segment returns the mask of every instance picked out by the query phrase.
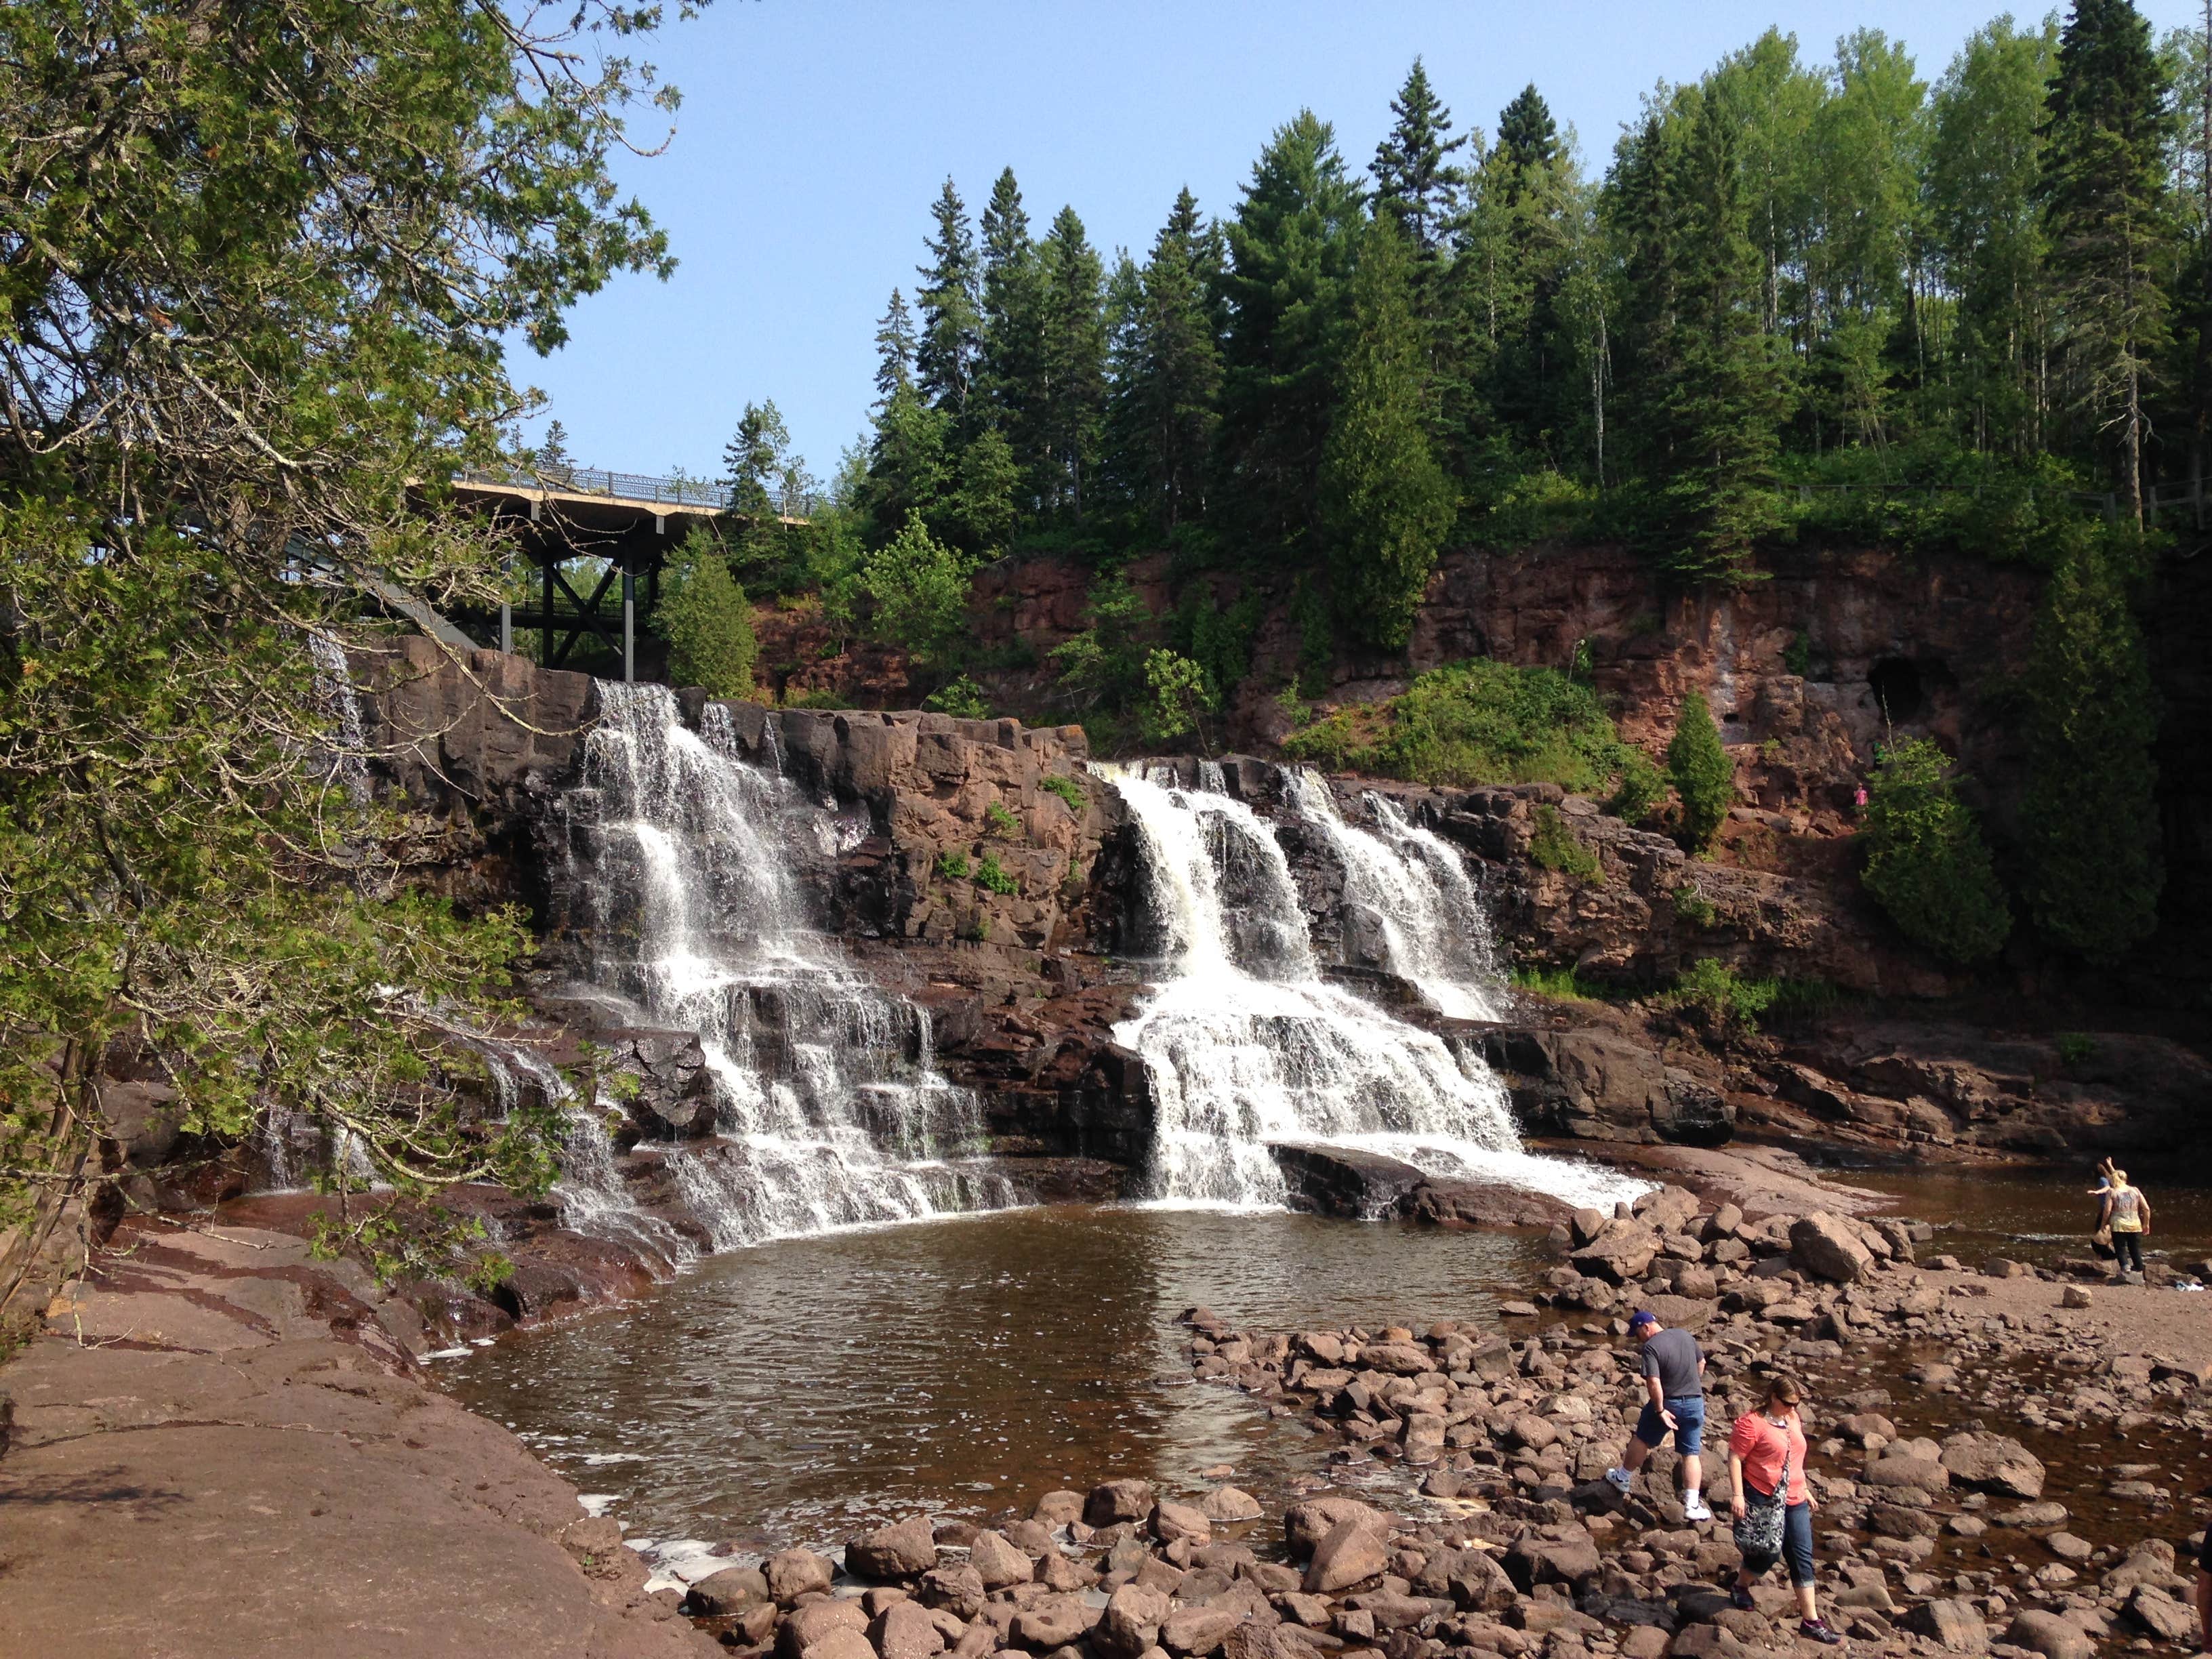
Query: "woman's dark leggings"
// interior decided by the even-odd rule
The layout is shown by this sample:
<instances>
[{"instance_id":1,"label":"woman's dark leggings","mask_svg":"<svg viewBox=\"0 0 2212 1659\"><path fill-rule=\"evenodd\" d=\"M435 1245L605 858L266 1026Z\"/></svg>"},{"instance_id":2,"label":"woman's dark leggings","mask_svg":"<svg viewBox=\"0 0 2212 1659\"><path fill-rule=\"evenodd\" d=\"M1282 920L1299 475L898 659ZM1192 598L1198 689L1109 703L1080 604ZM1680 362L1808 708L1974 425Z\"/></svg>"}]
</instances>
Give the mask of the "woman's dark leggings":
<instances>
[{"instance_id":1,"label":"woman's dark leggings","mask_svg":"<svg viewBox=\"0 0 2212 1659\"><path fill-rule=\"evenodd\" d=\"M1792 1584L1801 1588L1815 1583L1810 1503L1798 1503L1786 1506L1781 1556L1788 1560ZM1763 1576L1776 1564L1777 1557L1746 1554L1742 1564L1747 1583Z\"/></svg>"},{"instance_id":2,"label":"woman's dark leggings","mask_svg":"<svg viewBox=\"0 0 2212 1659\"><path fill-rule=\"evenodd\" d=\"M2140 1233L2116 1231L2112 1235L2118 1270L2143 1273L2144 1267Z\"/></svg>"}]
</instances>

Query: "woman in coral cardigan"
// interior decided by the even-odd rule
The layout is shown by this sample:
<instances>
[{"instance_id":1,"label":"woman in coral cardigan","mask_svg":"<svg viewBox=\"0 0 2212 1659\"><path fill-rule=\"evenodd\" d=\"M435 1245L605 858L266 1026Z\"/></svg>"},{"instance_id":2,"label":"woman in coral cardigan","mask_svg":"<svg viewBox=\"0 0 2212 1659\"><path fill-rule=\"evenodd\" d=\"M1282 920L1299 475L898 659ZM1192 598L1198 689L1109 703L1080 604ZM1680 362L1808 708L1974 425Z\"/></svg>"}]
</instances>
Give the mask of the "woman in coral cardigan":
<instances>
[{"instance_id":1,"label":"woman in coral cardigan","mask_svg":"<svg viewBox=\"0 0 2212 1659\"><path fill-rule=\"evenodd\" d=\"M1818 1614L1814 1582L1811 1515L1813 1504L1803 1478L1807 1444L1799 1409L1801 1394L1795 1382L1778 1376L1770 1382L1763 1407L1738 1419L1733 1427L1728 1449L1736 1540L1745 1557L1731 1593L1735 1607L1752 1608L1751 1586L1781 1559L1787 1559L1801 1613L1800 1636L1827 1645L1843 1639Z\"/></svg>"}]
</instances>

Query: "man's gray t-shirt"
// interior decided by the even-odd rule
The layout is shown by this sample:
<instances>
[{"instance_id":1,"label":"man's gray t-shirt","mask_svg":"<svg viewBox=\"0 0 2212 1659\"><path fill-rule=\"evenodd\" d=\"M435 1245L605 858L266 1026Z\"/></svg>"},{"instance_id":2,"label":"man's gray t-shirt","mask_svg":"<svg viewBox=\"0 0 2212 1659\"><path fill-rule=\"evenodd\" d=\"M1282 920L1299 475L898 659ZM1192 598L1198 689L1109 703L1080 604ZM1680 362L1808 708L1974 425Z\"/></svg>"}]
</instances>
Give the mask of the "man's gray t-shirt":
<instances>
[{"instance_id":1,"label":"man's gray t-shirt","mask_svg":"<svg viewBox=\"0 0 2212 1659\"><path fill-rule=\"evenodd\" d=\"M1643 1344L1641 1353L1642 1376L1660 1378L1663 1397L1672 1400L1702 1396L1702 1382L1699 1371L1702 1352L1694 1337L1687 1330L1665 1328Z\"/></svg>"}]
</instances>

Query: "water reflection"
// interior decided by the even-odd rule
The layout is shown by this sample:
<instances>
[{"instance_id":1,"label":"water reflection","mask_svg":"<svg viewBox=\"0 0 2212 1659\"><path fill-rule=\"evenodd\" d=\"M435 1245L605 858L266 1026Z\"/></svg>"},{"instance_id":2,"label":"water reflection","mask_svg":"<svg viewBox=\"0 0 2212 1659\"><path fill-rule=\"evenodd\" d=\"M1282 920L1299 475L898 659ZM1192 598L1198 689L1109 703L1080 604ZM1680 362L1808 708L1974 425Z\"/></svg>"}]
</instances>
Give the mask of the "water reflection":
<instances>
[{"instance_id":1,"label":"water reflection","mask_svg":"<svg viewBox=\"0 0 2212 1659\"><path fill-rule=\"evenodd\" d=\"M1484 1317L1527 1279L1539 1250L1525 1237L1190 1210L1054 1207L774 1243L714 1258L653 1298L576 1324L509 1339L454 1365L447 1380L462 1401L512 1426L586 1491L611 1493L633 1534L821 1544L920 1506L941 1514L988 1514L1052 1488L1130 1473L1187 1490L1218 1462L1261 1494L1314 1455L1309 1430L1268 1419L1234 1391L1189 1386L1174 1318L1202 1303L1234 1322L1272 1329L1407 1318Z\"/></svg>"}]
</instances>

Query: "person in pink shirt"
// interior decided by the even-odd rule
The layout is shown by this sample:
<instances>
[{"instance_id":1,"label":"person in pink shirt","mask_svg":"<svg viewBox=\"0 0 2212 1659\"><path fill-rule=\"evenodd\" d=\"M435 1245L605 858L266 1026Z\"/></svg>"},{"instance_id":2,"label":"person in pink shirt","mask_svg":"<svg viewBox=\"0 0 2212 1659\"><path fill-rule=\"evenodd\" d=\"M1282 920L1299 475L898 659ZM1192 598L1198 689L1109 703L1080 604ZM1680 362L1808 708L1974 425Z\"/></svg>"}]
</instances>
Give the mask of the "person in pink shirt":
<instances>
[{"instance_id":1,"label":"person in pink shirt","mask_svg":"<svg viewBox=\"0 0 2212 1659\"><path fill-rule=\"evenodd\" d=\"M1819 1616L1815 1592L1811 1519L1813 1503L1804 1479L1807 1443L1800 1412L1801 1391L1792 1380L1780 1376L1771 1380L1762 1407L1740 1417L1733 1426L1728 1449L1736 1540L1745 1557L1730 1595L1735 1607L1753 1608L1751 1585L1786 1557L1801 1611L1800 1636L1826 1644L1836 1644L1843 1638Z\"/></svg>"}]
</instances>

